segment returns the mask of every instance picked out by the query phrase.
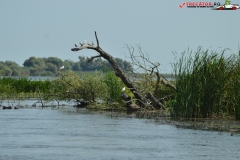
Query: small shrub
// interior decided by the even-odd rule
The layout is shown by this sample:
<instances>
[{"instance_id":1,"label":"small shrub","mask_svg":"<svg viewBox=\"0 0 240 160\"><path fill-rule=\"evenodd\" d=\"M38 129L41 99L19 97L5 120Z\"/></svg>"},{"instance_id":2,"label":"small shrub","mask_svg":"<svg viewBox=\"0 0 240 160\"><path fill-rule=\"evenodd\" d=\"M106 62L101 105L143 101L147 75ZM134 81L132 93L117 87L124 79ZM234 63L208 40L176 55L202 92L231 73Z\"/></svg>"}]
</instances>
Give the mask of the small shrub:
<instances>
[{"instance_id":1,"label":"small shrub","mask_svg":"<svg viewBox=\"0 0 240 160\"><path fill-rule=\"evenodd\" d=\"M120 102L122 101L120 97L122 90L122 89L124 86L124 85L120 79L121 78L119 78L111 71L109 71L104 73L105 77L104 75L104 80L103 80L107 87L108 92L107 99L108 102Z\"/></svg>"}]
</instances>

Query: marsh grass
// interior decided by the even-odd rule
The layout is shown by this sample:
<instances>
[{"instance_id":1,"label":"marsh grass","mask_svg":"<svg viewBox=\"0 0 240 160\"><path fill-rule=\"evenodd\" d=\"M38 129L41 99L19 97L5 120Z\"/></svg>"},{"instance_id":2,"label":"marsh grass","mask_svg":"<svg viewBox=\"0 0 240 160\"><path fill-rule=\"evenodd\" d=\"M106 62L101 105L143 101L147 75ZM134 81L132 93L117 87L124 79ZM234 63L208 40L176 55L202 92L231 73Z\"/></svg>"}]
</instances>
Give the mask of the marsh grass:
<instances>
[{"instance_id":1,"label":"marsh grass","mask_svg":"<svg viewBox=\"0 0 240 160\"><path fill-rule=\"evenodd\" d=\"M172 113L174 117L199 118L213 117L236 116L236 119L239 119L239 108L240 100L239 96L240 84L239 78L240 78L239 56L233 55L225 56L226 49L221 52L206 50L205 52L200 46L195 53L189 50L187 52L183 52L181 56L173 66L175 73L177 91L175 95L175 100L172 107Z\"/></svg>"},{"instance_id":2,"label":"marsh grass","mask_svg":"<svg viewBox=\"0 0 240 160\"><path fill-rule=\"evenodd\" d=\"M0 78L0 93L1 99L7 99L12 98L10 99L23 98L30 98L36 97L36 94L38 90L41 90L41 92L46 93L50 90L48 89L51 88L51 84L50 80L38 81L32 80L25 77L17 77L19 78L11 77L2 77L4 78Z\"/></svg>"}]
</instances>

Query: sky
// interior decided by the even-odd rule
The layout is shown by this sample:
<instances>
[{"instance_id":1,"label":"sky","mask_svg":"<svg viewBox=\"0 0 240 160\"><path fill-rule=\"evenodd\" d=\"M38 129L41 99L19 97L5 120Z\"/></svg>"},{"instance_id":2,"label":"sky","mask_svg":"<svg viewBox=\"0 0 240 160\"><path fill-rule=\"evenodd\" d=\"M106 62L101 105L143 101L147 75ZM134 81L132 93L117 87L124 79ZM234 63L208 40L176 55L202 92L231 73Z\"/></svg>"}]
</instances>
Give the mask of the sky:
<instances>
[{"instance_id":1,"label":"sky","mask_svg":"<svg viewBox=\"0 0 240 160\"><path fill-rule=\"evenodd\" d=\"M95 40L94 31L96 31L102 49L113 56L129 61L125 56L128 52L126 45L133 46L137 51L137 45L141 45L143 53L148 53L150 60L161 64L159 68L160 72L165 73L172 73L172 68L171 64L176 61L173 52L176 52L178 57L185 50L189 48L195 52L200 45L205 49L210 48L213 50L220 50L226 48L230 48L235 54L238 50L240 45L240 9L233 11L217 11L206 8L190 8L184 7L181 9L177 6L185 1L178 0L170 0L166 1L160 0L0 0L0 61L9 60L17 62L21 67L25 60L32 56L39 57L57 57L63 60L67 59L74 61L78 61L78 56L90 57L98 54L94 51L85 49L81 51L75 52L71 51L75 42L82 42L85 40L89 43ZM231 0L232 4L240 4L240 0ZM225 0L219 0L222 5ZM213 3L215 1L204 1ZM200 2L194 0L190 2Z\"/></svg>"}]
</instances>

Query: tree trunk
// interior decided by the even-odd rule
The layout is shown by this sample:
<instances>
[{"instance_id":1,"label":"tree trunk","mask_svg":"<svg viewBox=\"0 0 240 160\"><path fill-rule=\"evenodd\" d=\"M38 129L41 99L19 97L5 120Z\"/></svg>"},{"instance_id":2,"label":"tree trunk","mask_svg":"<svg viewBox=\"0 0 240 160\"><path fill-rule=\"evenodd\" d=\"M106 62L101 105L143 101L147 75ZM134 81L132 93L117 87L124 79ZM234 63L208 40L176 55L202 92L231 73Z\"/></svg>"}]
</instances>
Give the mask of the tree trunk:
<instances>
[{"instance_id":1,"label":"tree trunk","mask_svg":"<svg viewBox=\"0 0 240 160\"><path fill-rule=\"evenodd\" d=\"M126 107L128 111L135 111L141 108L133 102L130 96L129 96L124 92L122 92L121 95L122 100L124 100L126 104Z\"/></svg>"}]
</instances>

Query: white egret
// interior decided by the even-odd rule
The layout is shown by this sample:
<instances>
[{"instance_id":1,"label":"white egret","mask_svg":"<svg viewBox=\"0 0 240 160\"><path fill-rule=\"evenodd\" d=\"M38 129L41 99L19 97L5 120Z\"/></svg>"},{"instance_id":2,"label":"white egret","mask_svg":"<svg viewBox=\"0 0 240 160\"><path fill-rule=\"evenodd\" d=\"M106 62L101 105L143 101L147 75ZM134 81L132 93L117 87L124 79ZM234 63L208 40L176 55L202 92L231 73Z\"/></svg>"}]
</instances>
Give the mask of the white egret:
<instances>
[{"instance_id":1,"label":"white egret","mask_svg":"<svg viewBox=\"0 0 240 160\"><path fill-rule=\"evenodd\" d=\"M123 93L125 91L125 87L123 87L122 90Z\"/></svg>"},{"instance_id":2,"label":"white egret","mask_svg":"<svg viewBox=\"0 0 240 160\"><path fill-rule=\"evenodd\" d=\"M63 70L64 68L64 66L60 67L60 70Z\"/></svg>"}]
</instances>

